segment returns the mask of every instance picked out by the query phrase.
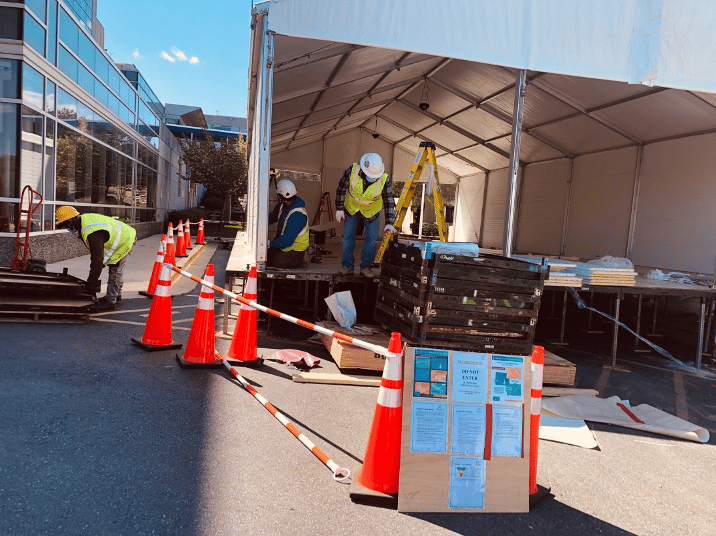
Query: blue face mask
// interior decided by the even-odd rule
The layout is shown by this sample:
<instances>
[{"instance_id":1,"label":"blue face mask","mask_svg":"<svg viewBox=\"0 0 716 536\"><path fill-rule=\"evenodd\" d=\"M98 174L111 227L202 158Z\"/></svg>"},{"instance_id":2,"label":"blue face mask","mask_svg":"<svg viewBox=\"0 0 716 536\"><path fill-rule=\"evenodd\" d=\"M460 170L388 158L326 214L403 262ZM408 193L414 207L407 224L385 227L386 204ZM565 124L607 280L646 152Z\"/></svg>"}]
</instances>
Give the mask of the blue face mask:
<instances>
[{"instance_id":1,"label":"blue face mask","mask_svg":"<svg viewBox=\"0 0 716 536\"><path fill-rule=\"evenodd\" d=\"M75 229L68 229L69 232L73 234L77 234L77 230Z\"/></svg>"}]
</instances>

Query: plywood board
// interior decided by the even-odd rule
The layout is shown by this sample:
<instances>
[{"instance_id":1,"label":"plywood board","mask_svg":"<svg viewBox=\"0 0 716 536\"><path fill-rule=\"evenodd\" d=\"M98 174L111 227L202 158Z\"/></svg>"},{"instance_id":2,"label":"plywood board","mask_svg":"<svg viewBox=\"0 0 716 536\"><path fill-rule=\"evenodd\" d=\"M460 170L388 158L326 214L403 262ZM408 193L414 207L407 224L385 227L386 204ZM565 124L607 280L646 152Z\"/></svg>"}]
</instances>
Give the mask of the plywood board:
<instances>
[{"instance_id":1,"label":"plywood board","mask_svg":"<svg viewBox=\"0 0 716 536\"><path fill-rule=\"evenodd\" d=\"M496 366L500 357L495 355L408 347L405 353L400 481L398 510L402 512L468 512L472 513L505 512L529 512L529 419L531 376L529 356L508 356L517 360L514 369L523 372L505 371L504 376L512 380L512 401L504 401L492 385L490 372L493 359ZM472 454L465 454L465 446L455 449L454 429L461 426L454 422L454 410L466 409L477 412L484 410L485 420L483 438L488 447L476 440ZM459 492L460 486L451 485L451 477L470 477L471 471L478 472L483 469L484 486L481 506L459 507L465 495ZM499 415L501 411L509 411L519 419L508 428L516 435L513 455L495 455L492 431L499 430ZM432 365L428 375L422 369L416 383L416 350L420 359L425 359L432 351L438 360L443 358L440 352L447 356L447 371ZM482 377L486 387L480 396L473 394L482 390L480 381L471 385L464 362L483 361L484 366L475 377ZM436 414L448 415L431 423L421 416L422 422L413 422L414 408L440 409ZM432 435L434 430L440 432L433 437L444 438L431 442L425 441L425 436ZM454 389L462 390L462 397L455 394ZM419 435L416 430L425 430L425 435ZM425 452L434 446L435 452ZM414 448L413 441L422 445ZM475 402L465 399L474 396ZM446 389L440 389L442 381ZM466 425L464 432L471 431Z\"/></svg>"}]
</instances>

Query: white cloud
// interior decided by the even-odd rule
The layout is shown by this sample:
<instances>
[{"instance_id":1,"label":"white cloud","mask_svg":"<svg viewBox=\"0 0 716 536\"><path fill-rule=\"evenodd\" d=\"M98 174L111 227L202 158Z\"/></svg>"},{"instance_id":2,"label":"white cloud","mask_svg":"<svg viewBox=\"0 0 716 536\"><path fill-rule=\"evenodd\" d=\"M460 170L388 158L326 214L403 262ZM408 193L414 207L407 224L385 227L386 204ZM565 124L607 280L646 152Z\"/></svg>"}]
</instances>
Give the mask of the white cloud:
<instances>
[{"instance_id":1,"label":"white cloud","mask_svg":"<svg viewBox=\"0 0 716 536\"><path fill-rule=\"evenodd\" d=\"M143 56L139 53L138 49L135 49L132 54L134 58L142 58Z\"/></svg>"},{"instance_id":2,"label":"white cloud","mask_svg":"<svg viewBox=\"0 0 716 536\"><path fill-rule=\"evenodd\" d=\"M194 64L200 63L199 62L199 58L195 56L194 56L190 59L189 63Z\"/></svg>"},{"instance_id":3,"label":"white cloud","mask_svg":"<svg viewBox=\"0 0 716 536\"><path fill-rule=\"evenodd\" d=\"M172 52L178 59L182 61L186 61L187 57L184 52L183 52L176 47L172 47Z\"/></svg>"},{"instance_id":4,"label":"white cloud","mask_svg":"<svg viewBox=\"0 0 716 536\"><path fill-rule=\"evenodd\" d=\"M160 57L161 57L168 61L173 63L174 61L175 63L176 59L168 54L166 51L162 51L160 55Z\"/></svg>"}]
</instances>

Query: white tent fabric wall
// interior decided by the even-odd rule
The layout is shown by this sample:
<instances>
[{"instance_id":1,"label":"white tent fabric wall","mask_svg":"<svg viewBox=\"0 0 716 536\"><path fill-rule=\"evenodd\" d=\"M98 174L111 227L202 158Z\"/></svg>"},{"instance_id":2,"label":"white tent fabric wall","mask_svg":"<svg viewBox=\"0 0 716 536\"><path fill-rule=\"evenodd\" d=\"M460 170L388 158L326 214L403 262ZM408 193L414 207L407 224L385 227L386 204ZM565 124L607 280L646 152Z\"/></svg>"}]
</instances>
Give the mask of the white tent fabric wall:
<instances>
[{"instance_id":1,"label":"white tent fabric wall","mask_svg":"<svg viewBox=\"0 0 716 536\"><path fill-rule=\"evenodd\" d=\"M455 221L460 223L455 225L454 236L454 241L459 242L478 242L480 234L483 208L483 203L486 179L486 175L481 173L470 176L462 177L459 182L458 194L456 203L455 214Z\"/></svg>"}]
</instances>

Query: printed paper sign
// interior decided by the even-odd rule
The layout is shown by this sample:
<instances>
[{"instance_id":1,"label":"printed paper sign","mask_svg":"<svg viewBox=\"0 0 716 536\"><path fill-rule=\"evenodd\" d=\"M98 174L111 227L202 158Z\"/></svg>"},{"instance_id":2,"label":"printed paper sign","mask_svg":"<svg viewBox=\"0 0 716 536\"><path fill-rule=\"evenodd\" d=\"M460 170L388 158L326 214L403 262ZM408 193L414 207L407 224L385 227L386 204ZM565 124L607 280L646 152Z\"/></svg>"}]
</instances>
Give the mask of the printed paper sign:
<instances>
[{"instance_id":1,"label":"printed paper sign","mask_svg":"<svg viewBox=\"0 0 716 536\"><path fill-rule=\"evenodd\" d=\"M484 508L485 478L485 462L483 458L473 457L468 458L458 457L451 457L450 483L449 494L449 508L472 508L479 509Z\"/></svg>"},{"instance_id":2,"label":"printed paper sign","mask_svg":"<svg viewBox=\"0 0 716 536\"><path fill-rule=\"evenodd\" d=\"M491 362L491 366L490 399L492 403L517 402L521 404L523 400L524 364L524 358L517 356L508 356L493 354Z\"/></svg>"},{"instance_id":3,"label":"printed paper sign","mask_svg":"<svg viewBox=\"0 0 716 536\"><path fill-rule=\"evenodd\" d=\"M451 454L483 454L485 447L486 421L486 405L453 404L452 409L451 444Z\"/></svg>"},{"instance_id":4,"label":"printed paper sign","mask_svg":"<svg viewBox=\"0 0 716 536\"><path fill-rule=\"evenodd\" d=\"M448 360L449 352L446 350L441 350L421 348L416 348L414 354L414 376L413 397L440 398L447 398L448 366Z\"/></svg>"},{"instance_id":5,"label":"printed paper sign","mask_svg":"<svg viewBox=\"0 0 716 536\"><path fill-rule=\"evenodd\" d=\"M459 352L453 352L452 383L452 401L483 403L487 403L487 393L488 381L487 366L488 358L487 354L479 353Z\"/></svg>"},{"instance_id":6,"label":"printed paper sign","mask_svg":"<svg viewBox=\"0 0 716 536\"><path fill-rule=\"evenodd\" d=\"M440 401L425 401L413 400L411 418L411 452L447 453L448 403Z\"/></svg>"}]
</instances>

